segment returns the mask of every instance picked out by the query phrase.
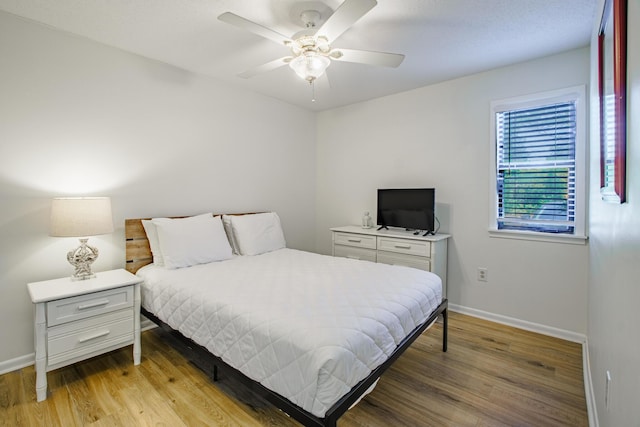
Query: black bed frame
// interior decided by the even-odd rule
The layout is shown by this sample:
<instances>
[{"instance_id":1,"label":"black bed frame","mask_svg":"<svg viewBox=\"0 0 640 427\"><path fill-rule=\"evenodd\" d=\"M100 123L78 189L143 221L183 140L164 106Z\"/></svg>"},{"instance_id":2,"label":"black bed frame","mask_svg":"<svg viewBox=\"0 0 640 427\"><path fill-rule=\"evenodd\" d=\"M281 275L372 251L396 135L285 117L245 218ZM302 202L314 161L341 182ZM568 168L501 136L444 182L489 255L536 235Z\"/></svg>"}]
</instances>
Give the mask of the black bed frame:
<instances>
[{"instance_id":1,"label":"black bed frame","mask_svg":"<svg viewBox=\"0 0 640 427\"><path fill-rule=\"evenodd\" d=\"M415 328L399 345L386 361L375 369L334 404L326 413L324 418L320 418L301 408L282 396L248 377L202 347L169 326L163 322L154 315L143 308L141 311L143 315L164 329L169 331L187 345L194 357L191 361L206 373L209 369L201 364L213 364L213 380L217 381L217 368L220 367L254 392L258 394L296 420L306 426L336 427L338 418L344 414L425 330L442 315L443 321L443 335L442 348L443 352L447 352L447 339L448 321L447 316L448 300L444 299L424 323Z\"/></svg>"}]
</instances>

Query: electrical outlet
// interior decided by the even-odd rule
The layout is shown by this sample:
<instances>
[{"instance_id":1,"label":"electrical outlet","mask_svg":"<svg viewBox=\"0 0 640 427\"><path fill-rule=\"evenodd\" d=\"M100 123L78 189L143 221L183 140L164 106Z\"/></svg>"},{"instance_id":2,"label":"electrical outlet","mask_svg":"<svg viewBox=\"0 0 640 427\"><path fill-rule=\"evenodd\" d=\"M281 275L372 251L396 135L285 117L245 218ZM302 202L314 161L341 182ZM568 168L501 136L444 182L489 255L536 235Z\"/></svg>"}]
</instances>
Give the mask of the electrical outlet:
<instances>
[{"instance_id":1,"label":"electrical outlet","mask_svg":"<svg viewBox=\"0 0 640 427\"><path fill-rule=\"evenodd\" d=\"M488 269L483 267L479 267L477 271L477 280L483 282L487 282L488 280Z\"/></svg>"}]
</instances>

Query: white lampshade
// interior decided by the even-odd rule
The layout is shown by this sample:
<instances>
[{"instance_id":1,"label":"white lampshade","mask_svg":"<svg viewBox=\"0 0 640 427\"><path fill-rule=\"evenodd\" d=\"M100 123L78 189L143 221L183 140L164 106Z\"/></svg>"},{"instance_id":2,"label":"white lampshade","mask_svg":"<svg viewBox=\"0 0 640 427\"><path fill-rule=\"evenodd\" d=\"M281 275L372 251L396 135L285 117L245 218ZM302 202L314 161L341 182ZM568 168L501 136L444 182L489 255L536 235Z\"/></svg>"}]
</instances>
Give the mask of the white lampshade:
<instances>
[{"instance_id":1,"label":"white lampshade","mask_svg":"<svg viewBox=\"0 0 640 427\"><path fill-rule=\"evenodd\" d=\"M58 237L76 237L91 236L111 233L114 231L111 208L111 202L109 197L66 197L64 198L54 198L52 201L50 227L50 235Z\"/></svg>"},{"instance_id":2,"label":"white lampshade","mask_svg":"<svg viewBox=\"0 0 640 427\"><path fill-rule=\"evenodd\" d=\"M306 52L305 54L301 54L289 62L289 66L295 71L297 75L306 80L311 82L322 75L330 64L331 60L327 56L315 53L316 52Z\"/></svg>"}]
</instances>

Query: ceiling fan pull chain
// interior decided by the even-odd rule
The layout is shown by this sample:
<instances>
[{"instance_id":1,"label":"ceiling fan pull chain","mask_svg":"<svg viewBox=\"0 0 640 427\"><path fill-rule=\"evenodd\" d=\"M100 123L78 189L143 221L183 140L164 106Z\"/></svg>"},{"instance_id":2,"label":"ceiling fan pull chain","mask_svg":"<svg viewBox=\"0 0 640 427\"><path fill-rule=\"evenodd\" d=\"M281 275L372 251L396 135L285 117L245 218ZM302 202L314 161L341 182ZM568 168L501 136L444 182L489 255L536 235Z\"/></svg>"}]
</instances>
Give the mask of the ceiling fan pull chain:
<instances>
[{"instance_id":1,"label":"ceiling fan pull chain","mask_svg":"<svg viewBox=\"0 0 640 427\"><path fill-rule=\"evenodd\" d=\"M311 80L310 79L309 83L311 87L312 94L312 98L311 101L314 102L316 101L315 96L315 79Z\"/></svg>"}]
</instances>

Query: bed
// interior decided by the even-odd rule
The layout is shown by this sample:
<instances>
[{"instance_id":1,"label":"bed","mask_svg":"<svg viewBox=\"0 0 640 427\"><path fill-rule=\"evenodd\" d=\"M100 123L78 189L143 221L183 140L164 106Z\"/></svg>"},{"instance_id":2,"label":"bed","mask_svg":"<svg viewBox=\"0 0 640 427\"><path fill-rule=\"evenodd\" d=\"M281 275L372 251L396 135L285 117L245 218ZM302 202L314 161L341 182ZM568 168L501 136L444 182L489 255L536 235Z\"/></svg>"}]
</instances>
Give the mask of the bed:
<instances>
[{"instance_id":1,"label":"bed","mask_svg":"<svg viewBox=\"0 0 640 427\"><path fill-rule=\"evenodd\" d=\"M153 321L172 330L188 343L197 358L213 364L215 381L218 367L233 375L293 418L308 426L335 426L339 417L374 387L380 376L420 334L442 316L443 322L443 352L447 346L447 300L442 298L441 280L433 274L414 269L333 257L286 248L278 217L273 213L213 217L210 213L196 217L153 220L158 230L150 234L150 219L128 219L125 223L127 269L143 278L142 291L142 313ZM190 233L200 239L209 233L222 243L219 247L206 249L218 253L217 259L203 258L193 240L180 241L180 234ZM174 247L163 246L165 266L157 260L158 235L163 243L174 239ZM183 251L193 251L185 263Z\"/></svg>"}]
</instances>

